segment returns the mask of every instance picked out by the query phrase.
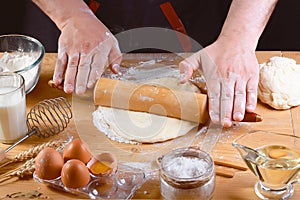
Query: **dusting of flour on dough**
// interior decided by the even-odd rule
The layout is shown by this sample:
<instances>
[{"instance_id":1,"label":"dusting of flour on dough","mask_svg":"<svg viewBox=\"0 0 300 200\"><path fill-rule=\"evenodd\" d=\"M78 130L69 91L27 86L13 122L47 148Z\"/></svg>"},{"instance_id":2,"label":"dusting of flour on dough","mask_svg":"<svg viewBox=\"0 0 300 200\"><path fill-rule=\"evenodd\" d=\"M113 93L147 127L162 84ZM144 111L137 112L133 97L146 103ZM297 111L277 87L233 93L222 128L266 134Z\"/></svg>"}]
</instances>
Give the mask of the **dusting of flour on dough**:
<instances>
[{"instance_id":1,"label":"dusting of flour on dough","mask_svg":"<svg viewBox=\"0 0 300 200\"><path fill-rule=\"evenodd\" d=\"M96 127L110 139L113 141L116 141L121 143L132 144L140 144L139 142L131 141L124 138L120 136L112 129L111 129L110 125L106 122L105 117L102 112L101 109L98 109L92 113L93 118L93 122Z\"/></svg>"},{"instance_id":2,"label":"dusting of flour on dough","mask_svg":"<svg viewBox=\"0 0 300 200\"><path fill-rule=\"evenodd\" d=\"M153 98L146 96L144 96L140 95L140 100L145 101L150 101L150 102L154 100Z\"/></svg>"},{"instance_id":3,"label":"dusting of flour on dough","mask_svg":"<svg viewBox=\"0 0 300 200\"><path fill-rule=\"evenodd\" d=\"M93 122L96 127L109 138L114 141L130 144L151 143L166 141L175 138L179 137L187 133L197 125L197 123L188 122L173 118L162 116L152 114L143 112L138 112L106 107L99 106L93 113ZM158 82L166 84L167 80L173 85L177 82L170 78L169 79L161 79ZM189 88L189 89L193 90L197 89L194 85L190 84L190 86L184 85L180 85L185 89ZM156 81L152 81L151 84L155 84ZM150 99L145 98L146 101Z\"/></svg>"},{"instance_id":4,"label":"dusting of flour on dough","mask_svg":"<svg viewBox=\"0 0 300 200\"><path fill-rule=\"evenodd\" d=\"M157 116L152 114L129 111L119 109L103 107L100 106L92 113L93 117L93 122L96 127L111 140L123 143L131 144L152 143L164 141L184 135L198 124L161 116ZM180 89L186 91L199 92L199 90L196 86L189 82L184 84L179 84L179 76L180 74L178 66L174 65L155 65L155 68L150 66L154 64L153 59L149 61L138 63L144 67L135 66L131 66L125 69L121 68L121 73L117 74L107 73L109 74L104 74L104 77L126 81L130 80L130 81L138 83L147 83L153 85L157 85L173 89ZM153 101L152 98L145 96L140 96L141 99L145 101ZM154 93L159 92L154 90Z\"/></svg>"}]
</instances>

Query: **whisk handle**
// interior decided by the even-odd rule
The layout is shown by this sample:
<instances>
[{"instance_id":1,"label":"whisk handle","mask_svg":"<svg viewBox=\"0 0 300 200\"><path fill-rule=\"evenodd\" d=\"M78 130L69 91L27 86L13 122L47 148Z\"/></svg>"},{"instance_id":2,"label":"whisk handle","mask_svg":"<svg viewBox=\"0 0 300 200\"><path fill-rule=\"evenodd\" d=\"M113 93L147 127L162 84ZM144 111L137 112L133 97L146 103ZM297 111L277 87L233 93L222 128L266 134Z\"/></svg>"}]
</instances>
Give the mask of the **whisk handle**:
<instances>
[{"instance_id":1,"label":"whisk handle","mask_svg":"<svg viewBox=\"0 0 300 200\"><path fill-rule=\"evenodd\" d=\"M19 144L31 136L35 133L37 132L35 131L37 130L33 129L30 131L23 137L10 146L4 150L4 153L6 153L12 149L17 145Z\"/></svg>"}]
</instances>

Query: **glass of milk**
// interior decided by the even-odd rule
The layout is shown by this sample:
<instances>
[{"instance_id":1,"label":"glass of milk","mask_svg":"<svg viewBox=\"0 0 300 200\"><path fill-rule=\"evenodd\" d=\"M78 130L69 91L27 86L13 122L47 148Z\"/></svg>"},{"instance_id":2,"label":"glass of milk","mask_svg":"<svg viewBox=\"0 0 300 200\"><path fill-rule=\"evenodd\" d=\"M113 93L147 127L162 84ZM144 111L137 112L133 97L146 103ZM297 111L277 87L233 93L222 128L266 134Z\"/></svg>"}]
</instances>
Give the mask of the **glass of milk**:
<instances>
[{"instance_id":1,"label":"glass of milk","mask_svg":"<svg viewBox=\"0 0 300 200\"><path fill-rule=\"evenodd\" d=\"M5 143L13 143L22 137L27 133L26 116L26 99L24 79L22 76L16 73L6 72L1 72L0 75L0 142Z\"/></svg>"}]
</instances>

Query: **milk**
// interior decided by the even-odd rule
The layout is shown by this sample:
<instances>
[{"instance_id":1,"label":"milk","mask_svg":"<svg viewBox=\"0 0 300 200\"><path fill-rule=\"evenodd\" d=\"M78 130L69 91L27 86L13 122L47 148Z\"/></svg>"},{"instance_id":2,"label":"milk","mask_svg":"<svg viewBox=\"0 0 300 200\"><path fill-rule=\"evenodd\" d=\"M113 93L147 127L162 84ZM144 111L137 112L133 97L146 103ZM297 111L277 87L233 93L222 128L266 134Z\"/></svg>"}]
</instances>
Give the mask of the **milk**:
<instances>
[{"instance_id":1,"label":"milk","mask_svg":"<svg viewBox=\"0 0 300 200\"><path fill-rule=\"evenodd\" d=\"M21 91L16 88L12 87L5 87L0 89L0 142L7 143L12 143L26 134L27 130L26 121L26 102L25 95ZM17 90L14 92L12 91Z\"/></svg>"}]
</instances>

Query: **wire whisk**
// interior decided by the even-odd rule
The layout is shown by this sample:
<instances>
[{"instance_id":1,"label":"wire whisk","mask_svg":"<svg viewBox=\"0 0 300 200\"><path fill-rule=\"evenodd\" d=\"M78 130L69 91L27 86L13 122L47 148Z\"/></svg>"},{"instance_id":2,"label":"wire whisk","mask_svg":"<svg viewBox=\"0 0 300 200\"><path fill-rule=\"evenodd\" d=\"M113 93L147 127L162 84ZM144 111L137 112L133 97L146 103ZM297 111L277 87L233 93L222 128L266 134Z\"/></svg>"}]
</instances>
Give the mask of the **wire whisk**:
<instances>
[{"instance_id":1,"label":"wire whisk","mask_svg":"<svg viewBox=\"0 0 300 200\"><path fill-rule=\"evenodd\" d=\"M59 97L52 99L47 99L40 102L32 107L27 115L27 121L26 121L29 132L22 138L3 151L6 153L20 143L26 139L36 133L38 137L42 137L46 138L57 134L61 132L66 128L69 123L72 116L71 106L69 102L63 97Z\"/></svg>"},{"instance_id":2,"label":"wire whisk","mask_svg":"<svg viewBox=\"0 0 300 200\"><path fill-rule=\"evenodd\" d=\"M71 106L66 99L62 97L60 97L53 99L45 100L39 103L32 108L27 115L27 127L31 130L35 130L37 135L37 136L46 138L57 134L61 132L66 128L72 117Z\"/></svg>"}]
</instances>

